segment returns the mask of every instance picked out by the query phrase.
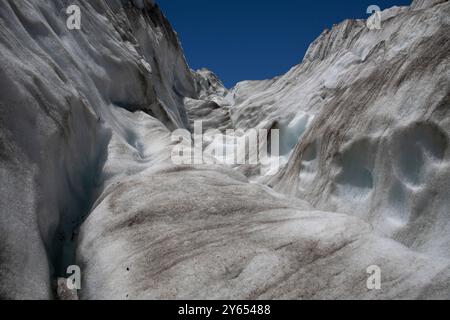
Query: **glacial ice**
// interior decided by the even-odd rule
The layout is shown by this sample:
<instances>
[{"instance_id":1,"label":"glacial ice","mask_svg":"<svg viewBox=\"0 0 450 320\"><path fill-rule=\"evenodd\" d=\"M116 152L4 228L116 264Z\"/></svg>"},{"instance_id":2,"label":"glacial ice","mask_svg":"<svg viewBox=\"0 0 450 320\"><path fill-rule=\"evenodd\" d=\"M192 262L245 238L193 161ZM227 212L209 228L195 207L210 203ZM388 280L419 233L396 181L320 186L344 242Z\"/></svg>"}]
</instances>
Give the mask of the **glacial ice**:
<instances>
[{"instance_id":1,"label":"glacial ice","mask_svg":"<svg viewBox=\"0 0 450 320\"><path fill-rule=\"evenodd\" d=\"M450 199L450 187L449 46L450 2L442 0L414 0L411 6L382 11L382 30L368 31L364 20L347 20L322 33L310 47L302 62L284 75L270 80L242 82L228 90L209 69L194 71L188 67L178 37L154 1L96 0L79 2L83 15L82 31L66 29L64 10L71 1L5 1L0 4L0 297L11 299L45 299L73 297L61 284L67 265L78 264L82 271L82 288L77 295L82 299L411 299L450 299ZM202 121L204 130L280 129L282 169L267 176L271 165L176 165L170 160L174 145L170 133L176 129L193 130L195 121ZM383 276L382 290L367 290L366 283L368 266L380 265ZM205 141L205 148L226 143L211 139Z\"/></svg>"}]
</instances>

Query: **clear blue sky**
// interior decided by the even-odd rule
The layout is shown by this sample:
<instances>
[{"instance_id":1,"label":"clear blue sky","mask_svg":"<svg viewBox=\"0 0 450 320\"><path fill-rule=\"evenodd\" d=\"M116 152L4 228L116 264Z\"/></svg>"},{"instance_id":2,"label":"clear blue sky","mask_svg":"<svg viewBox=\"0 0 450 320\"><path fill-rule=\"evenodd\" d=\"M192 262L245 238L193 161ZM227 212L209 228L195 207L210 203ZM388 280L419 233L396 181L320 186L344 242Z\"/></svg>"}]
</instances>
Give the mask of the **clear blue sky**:
<instances>
[{"instance_id":1,"label":"clear blue sky","mask_svg":"<svg viewBox=\"0 0 450 320\"><path fill-rule=\"evenodd\" d=\"M196 69L207 67L217 74L227 87L232 87L237 81L267 79L282 74L301 61L309 45L325 29L348 18L367 18L366 10L369 5L376 4L382 9L397 5L409 5L412 0L314 0L310 1L290 0L279 0L275 1L257 0L157 0L159 4L179 35L190 67Z\"/></svg>"}]
</instances>

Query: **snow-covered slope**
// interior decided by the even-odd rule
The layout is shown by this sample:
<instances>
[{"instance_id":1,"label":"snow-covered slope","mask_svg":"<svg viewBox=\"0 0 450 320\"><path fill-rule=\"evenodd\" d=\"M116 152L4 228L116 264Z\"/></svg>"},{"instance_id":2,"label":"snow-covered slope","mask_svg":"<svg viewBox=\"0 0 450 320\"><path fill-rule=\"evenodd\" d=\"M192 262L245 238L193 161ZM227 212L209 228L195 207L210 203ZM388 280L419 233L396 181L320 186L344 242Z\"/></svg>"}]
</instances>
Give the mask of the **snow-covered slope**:
<instances>
[{"instance_id":1,"label":"snow-covered slope","mask_svg":"<svg viewBox=\"0 0 450 320\"><path fill-rule=\"evenodd\" d=\"M193 72L188 68L175 32L152 0L103 0L81 1L82 30L67 30L65 10L72 1L7 1L0 5L0 294L1 298L44 299L55 297L56 278L64 276L67 265L78 264L82 272L82 288L78 293L82 299L204 298L235 299L276 298L303 299L349 298L364 299L403 298L450 298L449 221L450 162L449 139L449 1L414 1L411 7L393 8L383 12L382 30L368 30L364 21L346 21L323 33L311 46L302 63L274 80L242 82L228 91L213 73L205 69ZM170 157L174 145L170 131L179 128L192 129L196 120L204 120L204 129L227 129L272 128L281 130L281 155L287 164L271 179L259 175L258 167L214 165L174 165ZM367 289L367 266L378 265L382 271L382 290Z\"/></svg>"}]
</instances>

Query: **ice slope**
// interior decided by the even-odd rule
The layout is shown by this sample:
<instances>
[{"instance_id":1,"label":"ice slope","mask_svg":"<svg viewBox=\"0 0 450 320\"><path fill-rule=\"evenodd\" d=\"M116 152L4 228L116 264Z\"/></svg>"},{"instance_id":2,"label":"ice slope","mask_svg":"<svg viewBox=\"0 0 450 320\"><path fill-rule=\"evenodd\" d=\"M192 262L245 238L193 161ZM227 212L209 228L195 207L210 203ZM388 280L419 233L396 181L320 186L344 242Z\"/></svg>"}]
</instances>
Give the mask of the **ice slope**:
<instances>
[{"instance_id":1,"label":"ice slope","mask_svg":"<svg viewBox=\"0 0 450 320\"><path fill-rule=\"evenodd\" d=\"M411 7L396 7L382 11L382 30L369 30L362 20L348 20L325 31L310 47L302 63L292 69L286 74L273 80L240 83L229 92L234 97L235 105L231 110L233 123L238 127L246 128L265 123L275 128L280 128L284 151L292 153L285 169L269 183L276 190L305 199L320 209L353 214L371 223L377 230L419 252L448 258L450 253L450 203L448 195L450 191L449 115L450 97L450 38L448 33L450 21L450 3L446 1L414 1Z\"/></svg>"},{"instance_id":2,"label":"ice slope","mask_svg":"<svg viewBox=\"0 0 450 320\"><path fill-rule=\"evenodd\" d=\"M69 31L65 26L65 10L70 1L22 1L20 6L12 0L0 4L0 179L0 297L15 299L46 299L56 297L56 277L63 276L66 265L76 263L82 269L82 289L77 293L81 299L215 299L325 299L450 298L450 261L443 251L448 250L448 217L444 212L448 169L447 132L448 72L448 36L442 32L448 25L448 2L415 1L411 8L393 8L384 13L383 31L368 32L363 21L347 21L324 34L312 45L303 63L277 79L242 83L228 91L210 70L190 71L175 33L153 0L107 0L79 1L83 14L81 31ZM283 157L290 160L279 174L269 179L259 176L254 168L221 165L175 166L169 158L174 145L170 131L176 128L191 128L196 120L204 120L206 129L281 128ZM401 200L391 212L376 194L392 195L387 191L396 174L406 176L402 183L416 183L415 190L434 190L426 223L405 233L412 238L416 232L418 241L428 240L423 248L405 241L389 228L389 214L398 215L404 206ZM367 290L367 266L378 265L382 270L382 290ZM402 193L406 203L421 202L416 193ZM393 156L387 153L382 142L395 146ZM417 169L414 159L433 162ZM390 171L389 162L407 163ZM342 147L340 159L333 151ZM374 172L385 178L380 183Z\"/></svg>"},{"instance_id":3,"label":"ice slope","mask_svg":"<svg viewBox=\"0 0 450 320\"><path fill-rule=\"evenodd\" d=\"M158 147L156 141L141 144L140 139L157 139L158 135L148 136L152 131L139 136L141 128L124 115L125 110L133 112L139 110L159 118L169 128L188 126L183 98L196 96L194 79L186 63L176 35L158 8L149 1L136 2L147 5L136 7L129 1L109 0L80 1L82 16L82 29L70 31L66 26L66 9L73 1L2 1L0 5L0 102L1 106L0 125L0 239L0 296L4 298L52 298L51 279L63 273L68 262L74 263L75 237L74 230L88 213L97 196L97 188L109 179L109 173L102 170L111 148L129 149L134 161L145 155L147 145ZM121 172L137 170L123 162L122 168L110 168Z\"/></svg>"},{"instance_id":4,"label":"ice slope","mask_svg":"<svg viewBox=\"0 0 450 320\"><path fill-rule=\"evenodd\" d=\"M205 167L160 165L123 180L103 193L101 202L83 224L78 251L79 263L85 274L81 299L327 299L448 298L448 287L450 276L449 261L442 259L433 259L417 254L396 242L373 233L371 226L356 218L341 214L317 211L303 201L286 198L261 185L248 183L246 177L225 167ZM366 268L371 265L379 265L383 271L383 291L366 290L367 277Z\"/></svg>"},{"instance_id":5,"label":"ice slope","mask_svg":"<svg viewBox=\"0 0 450 320\"><path fill-rule=\"evenodd\" d=\"M78 250L79 262L87 274L81 297L87 299L176 299L184 298L225 299L285 298L292 299L345 298L367 299L442 298L449 298L449 265L447 259L431 253L421 254L381 234L383 227L375 230L361 219L335 213L318 211L302 201L284 197L257 183L252 183L237 171L223 167L185 166L172 166L163 161L136 175L131 176L105 191L95 209L83 225ZM319 39L311 48L305 60L313 60L310 64L297 66L286 75L274 80L240 83L228 93L210 71L202 70L195 74L198 99L185 99L190 122L204 120L207 128L243 128L261 127L281 129L285 152L293 155L281 177L287 180L292 174L288 169L296 160L299 139L321 121L321 106L326 107L326 99L332 100L335 91L347 89L345 76L356 83L361 81L358 68L377 69L368 55L378 41L359 35L364 43L353 49L365 58L350 53L338 54L353 45L343 34L357 26L356 36L364 30L364 21L347 21L323 40L333 42L337 37L333 54L320 48L333 46ZM368 291L366 285L366 267L373 264L381 266L386 283L382 291ZM430 13L419 11L408 18L409 8L396 8L387 11L390 20L403 13L402 24L414 19L428 21ZM303 156L311 163L306 174L314 175L315 150L310 148ZM291 185L278 177L272 185L285 192ZM443 23L437 18L428 32L428 37L434 37L436 29ZM363 89L364 83L355 88L359 94L367 93ZM366 157L363 151L355 150L356 157ZM369 178L356 183L366 186ZM350 172L354 168L358 175L359 166L350 167ZM424 132L425 139L436 141ZM414 35L421 40L424 34ZM341 203L349 201L342 196ZM409 50L408 44L402 43Z\"/></svg>"}]
</instances>

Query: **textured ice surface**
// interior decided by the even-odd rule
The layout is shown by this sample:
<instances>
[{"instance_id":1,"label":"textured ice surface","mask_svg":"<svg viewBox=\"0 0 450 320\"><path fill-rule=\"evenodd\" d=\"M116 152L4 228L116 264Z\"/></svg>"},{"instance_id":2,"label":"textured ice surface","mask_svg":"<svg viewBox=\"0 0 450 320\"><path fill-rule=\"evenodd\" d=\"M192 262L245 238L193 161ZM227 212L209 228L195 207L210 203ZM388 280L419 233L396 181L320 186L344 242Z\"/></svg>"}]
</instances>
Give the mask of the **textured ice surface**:
<instances>
[{"instance_id":1,"label":"textured ice surface","mask_svg":"<svg viewBox=\"0 0 450 320\"><path fill-rule=\"evenodd\" d=\"M369 222L378 230L418 252L449 258L450 249L450 201L447 195L450 190L449 118L450 68L450 44L448 30L450 23L450 7L448 1L434 6L421 5L422 10L404 10L384 21L380 31L371 32L360 21L347 21L324 33L310 48L303 63L291 75L306 79L305 83L298 83L293 94L297 96L315 93L321 97L300 102L296 109L316 114L314 120L296 147L286 167L271 184L276 189L305 199L318 208L357 215ZM283 87L272 86L274 93L283 92L283 97L289 96ZM315 150L313 160L309 160L312 149Z\"/></svg>"},{"instance_id":2,"label":"textured ice surface","mask_svg":"<svg viewBox=\"0 0 450 320\"><path fill-rule=\"evenodd\" d=\"M67 264L81 265L83 286L77 295L82 299L202 298L235 299L323 299L450 298L450 233L449 76L449 35L450 6L448 1L414 1L411 7L393 8L382 12L382 31L369 31L362 20L348 20L323 33L310 47L302 63L281 77L263 81L244 81L228 91L210 70L191 71L186 64L178 38L154 1L98 0L80 2L82 13L82 30L67 30L65 10L72 1L6 1L0 4L0 298L26 299L72 296L61 283ZM265 166L176 166L171 163L171 130L179 128L193 129L194 122L202 119L204 129L280 129L283 168L270 179L261 175ZM378 265L382 270L382 291L367 290L367 266Z\"/></svg>"},{"instance_id":3,"label":"textured ice surface","mask_svg":"<svg viewBox=\"0 0 450 320\"><path fill-rule=\"evenodd\" d=\"M51 298L50 278L54 275L61 275L67 262L74 262L74 229L88 213L97 196L97 188L113 177L103 167L110 160L110 149L128 150L119 166L111 169L122 173L138 170L140 157L146 157L147 147L159 148L158 134L151 136L161 123L147 131L138 114L127 116L126 110L133 112L140 110L157 117L168 127L187 126L188 122L183 101L184 97L195 97L195 85L175 34L158 8L149 5L142 12L127 1L108 1L99 0L80 2L82 14L82 30L70 32L66 27L65 9L70 5L70 1L2 1L0 8L0 49L1 53L0 76L1 113L0 120L0 174L1 178L0 217L0 280L0 296L12 298ZM127 165L128 156L133 165Z\"/></svg>"},{"instance_id":4,"label":"textured ice surface","mask_svg":"<svg viewBox=\"0 0 450 320\"><path fill-rule=\"evenodd\" d=\"M274 299L415 298L448 297L449 262L445 260L437 260L417 254L397 242L374 234L371 227L360 219L340 214L317 211L302 201L285 198L261 185L249 184L245 177L233 171L220 167L182 167L164 166L151 169L123 180L102 195L103 199L83 225L78 251L79 261L85 274L81 298L86 299ZM380 265L385 283L383 291L368 291L366 285L366 268L371 265Z\"/></svg>"}]
</instances>

